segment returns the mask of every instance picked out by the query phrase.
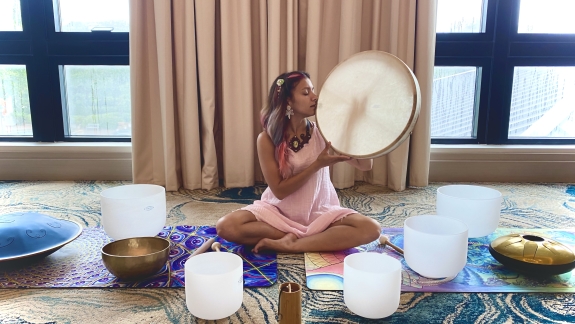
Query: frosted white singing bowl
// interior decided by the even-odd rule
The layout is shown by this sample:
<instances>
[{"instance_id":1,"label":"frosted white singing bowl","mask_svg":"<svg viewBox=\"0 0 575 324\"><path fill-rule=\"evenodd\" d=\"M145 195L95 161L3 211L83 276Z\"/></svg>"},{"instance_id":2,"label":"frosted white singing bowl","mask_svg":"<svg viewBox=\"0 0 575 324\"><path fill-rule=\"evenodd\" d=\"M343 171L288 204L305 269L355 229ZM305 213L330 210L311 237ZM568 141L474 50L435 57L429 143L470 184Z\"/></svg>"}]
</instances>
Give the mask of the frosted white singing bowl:
<instances>
[{"instance_id":1,"label":"frosted white singing bowl","mask_svg":"<svg viewBox=\"0 0 575 324\"><path fill-rule=\"evenodd\" d=\"M468 228L470 238L480 237L488 235L494 232L499 223L502 199L502 194L497 190L485 187L470 185L448 185L437 189L436 211L437 215L455 218L464 222Z\"/></svg>"},{"instance_id":2,"label":"frosted white singing bowl","mask_svg":"<svg viewBox=\"0 0 575 324\"><path fill-rule=\"evenodd\" d=\"M215 320L228 317L235 313L241 306L243 301L243 265L241 257L233 253L221 252L210 252L197 255L188 259L185 264L185 286L186 304L188 309L195 317L207 320Z\"/></svg>"},{"instance_id":3,"label":"frosted white singing bowl","mask_svg":"<svg viewBox=\"0 0 575 324\"><path fill-rule=\"evenodd\" d=\"M400 299L401 283L401 263L397 260L389 256L372 252L365 252L347 255L344 260L344 301L346 305L353 313L366 318L377 319L386 317L392 315L398 308Z\"/></svg>"},{"instance_id":4,"label":"frosted white singing bowl","mask_svg":"<svg viewBox=\"0 0 575 324\"><path fill-rule=\"evenodd\" d=\"M412 216L404 221L404 257L407 264L412 270L425 277L430 278L454 278L465 266L467 261L468 241L468 230L466 225L462 222L456 219L447 217L432 215Z\"/></svg>"},{"instance_id":5,"label":"frosted white singing bowl","mask_svg":"<svg viewBox=\"0 0 575 324\"><path fill-rule=\"evenodd\" d=\"M161 186L149 184L134 184L120 186L107 189L101 192L100 197L103 227L106 234L115 240L137 237L146 237L155 236L159 234L165 225L166 221L166 205L165 188Z\"/></svg>"}]
</instances>

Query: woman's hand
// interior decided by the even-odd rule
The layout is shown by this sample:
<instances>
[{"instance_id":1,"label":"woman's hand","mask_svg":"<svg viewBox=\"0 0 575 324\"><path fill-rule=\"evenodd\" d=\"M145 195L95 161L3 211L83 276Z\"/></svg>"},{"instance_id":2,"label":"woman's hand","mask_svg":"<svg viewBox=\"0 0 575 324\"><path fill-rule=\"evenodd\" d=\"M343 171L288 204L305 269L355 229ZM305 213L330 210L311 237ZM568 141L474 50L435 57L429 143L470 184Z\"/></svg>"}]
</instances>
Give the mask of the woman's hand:
<instances>
[{"instance_id":1,"label":"woman's hand","mask_svg":"<svg viewBox=\"0 0 575 324\"><path fill-rule=\"evenodd\" d=\"M316 163L318 163L320 167L331 166L339 162L346 162L353 166L361 171L368 171L372 169L373 165L373 159L357 159L344 155L336 153L330 154L331 142L327 142L324 150L320 154L317 159Z\"/></svg>"},{"instance_id":2,"label":"woman's hand","mask_svg":"<svg viewBox=\"0 0 575 324\"><path fill-rule=\"evenodd\" d=\"M339 162L348 161L352 159L351 157L343 155L335 154L330 154L329 150L331 149L331 142L327 142L326 146L322 152L321 152L317 158L316 162L317 162L320 168L326 167L327 166L331 166Z\"/></svg>"}]
</instances>

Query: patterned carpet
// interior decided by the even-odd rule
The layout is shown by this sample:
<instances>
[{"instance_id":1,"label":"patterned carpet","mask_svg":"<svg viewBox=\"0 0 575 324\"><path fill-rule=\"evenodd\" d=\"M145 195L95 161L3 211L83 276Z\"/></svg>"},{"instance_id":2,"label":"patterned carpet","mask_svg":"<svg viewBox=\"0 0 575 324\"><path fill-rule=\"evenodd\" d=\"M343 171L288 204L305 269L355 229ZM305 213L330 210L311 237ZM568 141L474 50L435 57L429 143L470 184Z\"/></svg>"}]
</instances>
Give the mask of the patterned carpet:
<instances>
[{"instance_id":1,"label":"patterned carpet","mask_svg":"<svg viewBox=\"0 0 575 324\"><path fill-rule=\"evenodd\" d=\"M575 298L573 294L527 293L500 294L468 293L402 293L399 309L391 317L378 321L372 321L356 316L347 309L340 291L313 291L305 288L304 255L278 254L278 277L280 282L293 281L302 284L302 314L304 322L309 323L569 323L575 322ZM206 323L194 318L186 309L184 288L132 289L128 288L108 289L89 288L85 289L0 289L0 323ZM38 211L55 217L73 220L85 226L100 226L99 194L103 189L128 183L116 182L0 182L0 214L18 211ZM575 185L553 184L481 184L500 190L505 198L499 227L528 228L575 228ZM435 183L425 188L411 188L402 192L395 192L379 187L363 184L338 192L342 204L377 219L383 226L400 227L408 216L435 213L435 189L444 184ZM181 191L167 193L167 206L169 210L167 225L212 225L222 216L257 199L265 187L259 186L254 188ZM230 318L218 321L218 323L276 323L278 288L277 284L270 287L244 290L244 301L240 310Z\"/></svg>"}]
</instances>

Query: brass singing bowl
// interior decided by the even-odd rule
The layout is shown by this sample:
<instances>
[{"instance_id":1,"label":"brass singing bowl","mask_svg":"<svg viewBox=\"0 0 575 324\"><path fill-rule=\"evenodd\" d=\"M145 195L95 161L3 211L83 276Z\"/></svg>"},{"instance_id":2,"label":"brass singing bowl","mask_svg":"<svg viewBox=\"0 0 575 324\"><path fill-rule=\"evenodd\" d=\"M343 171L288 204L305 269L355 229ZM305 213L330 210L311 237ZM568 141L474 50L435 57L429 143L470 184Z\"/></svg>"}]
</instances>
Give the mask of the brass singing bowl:
<instances>
[{"instance_id":1,"label":"brass singing bowl","mask_svg":"<svg viewBox=\"0 0 575 324\"><path fill-rule=\"evenodd\" d=\"M500 237L492 241L489 247L489 251L496 260L515 271L540 276L555 275L565 273L575 269L575 254L570 248L559 242L548 238L533 234L508 234Z\"/></svg>"},{"instance_id":2,"label":"brass singing bowl","mask_svg":"<svg viewBox=\"0 0 575 324\"><path fill-rule=\"evenodd\" d=\"M103 262L108 271L120 279L127 281L146 278L159 272L164 266L169 257L170 247L170 242L164 239L156 237L138 237L119 240L109 243L103 247L101 251Z\"/></svg>"}]
</instances>

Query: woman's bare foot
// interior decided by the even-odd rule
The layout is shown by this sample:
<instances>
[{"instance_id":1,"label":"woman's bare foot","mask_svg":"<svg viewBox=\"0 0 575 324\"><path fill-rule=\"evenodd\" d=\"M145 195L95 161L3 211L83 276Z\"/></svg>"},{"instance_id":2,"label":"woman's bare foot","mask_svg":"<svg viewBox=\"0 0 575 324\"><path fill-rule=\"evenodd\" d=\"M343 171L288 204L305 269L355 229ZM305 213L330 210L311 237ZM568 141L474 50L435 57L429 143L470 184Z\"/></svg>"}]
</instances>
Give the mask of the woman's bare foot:
<instances>
[{"instance_id":1,"label":"woman's bare foot","mask_svg":"<svg viewBox=\"0 0 575 324\"><path fill-rule=\"evenodd\" d=\"M294 250L294 244L298 239L296 235L292 233L289 233L279 239L275 240L267 238L261 239L255 246L252 251L257 254L260 250L272 250L278 252L298 252Z\"/></svg>"}]
</instances>

